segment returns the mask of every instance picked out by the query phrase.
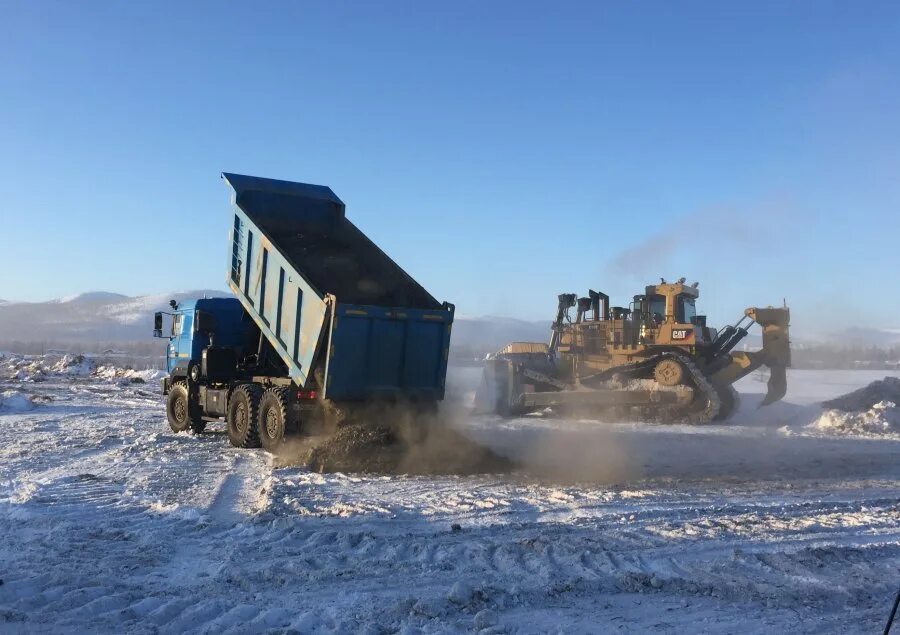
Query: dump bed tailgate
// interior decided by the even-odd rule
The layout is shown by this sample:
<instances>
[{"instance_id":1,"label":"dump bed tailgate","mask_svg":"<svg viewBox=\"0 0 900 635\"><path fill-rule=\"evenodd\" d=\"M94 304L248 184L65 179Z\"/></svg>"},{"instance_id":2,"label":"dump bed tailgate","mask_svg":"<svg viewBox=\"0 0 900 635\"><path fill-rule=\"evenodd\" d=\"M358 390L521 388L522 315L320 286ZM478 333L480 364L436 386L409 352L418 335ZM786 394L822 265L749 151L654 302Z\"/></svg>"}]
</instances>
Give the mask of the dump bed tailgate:
<instances>
[{"instance_id":1,"label":"dump bed tailgate","mask_svg":"<svg viewBox=\"0 0 900 635\"><path fill-rule=\"evenodd\" d=\"M446 305L440 310L428 310L337 304L330 336L327 371L326 396L338 400L359 400L373 398L402 398L420 400L435 400L443 398L453 312L452 306Z\"/></svg>"}]
</instances>

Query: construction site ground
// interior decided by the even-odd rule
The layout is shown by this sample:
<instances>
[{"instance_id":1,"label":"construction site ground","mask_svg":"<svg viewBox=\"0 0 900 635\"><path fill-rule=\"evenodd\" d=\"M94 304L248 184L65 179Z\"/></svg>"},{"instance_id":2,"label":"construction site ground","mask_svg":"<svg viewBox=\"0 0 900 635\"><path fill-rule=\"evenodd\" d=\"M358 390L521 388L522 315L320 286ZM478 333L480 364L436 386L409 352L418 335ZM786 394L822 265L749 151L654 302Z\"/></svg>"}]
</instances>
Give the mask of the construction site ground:
<instances>
[{"instance_id":1,"label":"construction site ground","mask_svg":"<svg viewBox=\"0 0 900 635\"><path fill-rule=\"evenodd\" d=\"M790 371L788 397L772 407L756 410L766 385L751 376L737 385L744 398L737 416L728 423L703 427L620 424L532 417L511 420L467 415L466 409L478 382L479 369L452 369L443 423L516 464L504 473L480 475L319 474L304 467L282 467L265 451L233 449L219 425L199 437L169 432L154 375L60 365L38 359L0 360L0 585L0 632L6 633L447 632L823 632L878 632L900 583L900 433L821 424L819 402L849 392L885 375L863 371Z\"/></svg>"}]
</instances>

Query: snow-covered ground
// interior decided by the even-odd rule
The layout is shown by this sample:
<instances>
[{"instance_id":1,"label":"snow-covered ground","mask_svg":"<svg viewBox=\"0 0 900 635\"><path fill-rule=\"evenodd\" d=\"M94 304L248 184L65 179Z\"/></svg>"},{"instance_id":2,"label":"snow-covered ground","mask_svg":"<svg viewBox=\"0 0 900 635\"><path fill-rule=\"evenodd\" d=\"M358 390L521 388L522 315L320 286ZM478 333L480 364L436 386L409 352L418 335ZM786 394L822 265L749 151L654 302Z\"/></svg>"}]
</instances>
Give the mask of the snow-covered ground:
<instances>
[{"instance_id":1,"label":"snow-covered ground","mask_svg":"<svg viewBox=\"0 0 900 635\"><path fill-rule=\"evenodd\" d=\"M876 429L835 430L819 424L819 402L862 386L885 373L792 371L785 401L757 411L764 385L752 378L742 381L743 405L731 423L700 428L529 418L504 421L491 417L467 417L458 404L472 394L478 370L454 370L448 418L472 438L524 463L517 474L474 477L410 477L311 473L301 468L275 469L265 452L233 450L219 427L199 437L169 433L153 376L82 369L75 360L57 370L39 363L28 373L0 359L0 632L210 633L233 632L579 632L876 632L882 627L900 580L900 439Z\"/></svg>"}]
</instances>

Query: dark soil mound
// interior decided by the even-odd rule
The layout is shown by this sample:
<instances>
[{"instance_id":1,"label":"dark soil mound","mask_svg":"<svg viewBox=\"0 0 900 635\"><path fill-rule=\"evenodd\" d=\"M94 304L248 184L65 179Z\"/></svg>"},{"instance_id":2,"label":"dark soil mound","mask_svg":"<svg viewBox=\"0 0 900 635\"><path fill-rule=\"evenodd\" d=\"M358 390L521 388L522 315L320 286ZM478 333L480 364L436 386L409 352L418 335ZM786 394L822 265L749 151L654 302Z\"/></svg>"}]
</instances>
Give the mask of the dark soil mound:
<instances>
[{"instance_id":1,"label":"dark soil mound","mask_svg":"<svg viewBox=\"0 0 900 635\"><path fill-rule=\"evenodd\" d=\"M900 405L900 378L888 376L881 380L875 381L864 387L837 398L822 403L822 407L847 412L860 412L869 410L874 405L882 401L888 401Z\"/></svg>"}]
</instances>

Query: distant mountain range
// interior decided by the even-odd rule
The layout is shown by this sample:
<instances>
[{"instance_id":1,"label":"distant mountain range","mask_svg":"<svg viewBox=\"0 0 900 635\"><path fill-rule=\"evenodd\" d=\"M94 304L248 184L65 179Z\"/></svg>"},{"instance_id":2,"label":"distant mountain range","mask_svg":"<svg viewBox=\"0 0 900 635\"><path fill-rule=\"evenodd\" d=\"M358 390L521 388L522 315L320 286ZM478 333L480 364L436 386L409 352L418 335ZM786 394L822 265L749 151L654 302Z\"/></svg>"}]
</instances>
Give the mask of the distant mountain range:
<instances>
[{"instance_id":1,"label":"distant mountain range","mask_svg":"<svg viewBox=\"0 0 900 635\"><path fill-rule=\"evenodd\" d=\"M169 310L169 301L201 297L228 297L228 293L216 290L203 289L152 295L134 296L98 291L42 302L13 302L0 300L0 350L14 342L36 344L132 344L152 345L153 312ZM453 329L453 352L456 357L477 357L499 348L512 341L549 341L550 320L529 321L506 317L471 317L457 316ZM839 331L812 335L791 333L796 348L823 343L835 345L888 347L900 345L900 329L881 329L854 327ZM752 349L761 343L755 330L744 342Z\"/></svg>"},{"instance_id":2,"label":"distant mountain range","mask_svg":"<svg viewBox=\"0 0 900 635\"><path fill-rule=\"evenodd\" d=\"M109 342L133 342L152 338L153 315L156 311L167 310L171 299L179 300L204 296L215 297L226 296L222 291L194 290L166 294L130 297L121 294L105 292L91 292L44 302L10 302L0 303L0 342L81 342L86 343Z\"/></svg>"},{"instance_id":3,"label":"distant mountain range","mask_svg":"<svg viewBox=\"0 0 900 635\"><path fill-rule=\"evenodd\" d=\"M98 291L42 302L0 302L0 349L13 343L85 345L108 344L152 343L153 313L169 310L169 301L201 297L228 297L229 293L205 289L132 297L115 293ZM549 321L533 322L501 317L468 318L459 316L455 321L452 339L456 355L477 356L499 348L511 341L546 341L549 336Z\"/></svg>"}]
</instances>

